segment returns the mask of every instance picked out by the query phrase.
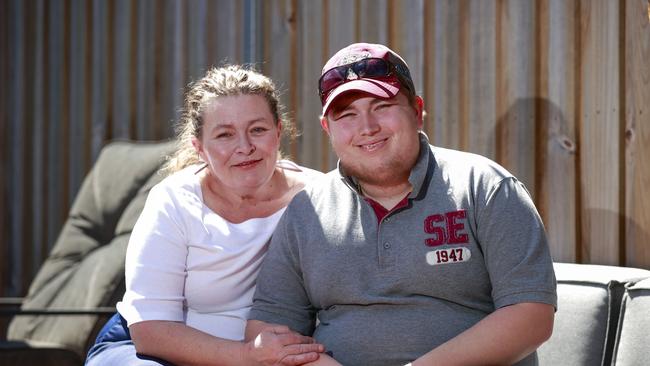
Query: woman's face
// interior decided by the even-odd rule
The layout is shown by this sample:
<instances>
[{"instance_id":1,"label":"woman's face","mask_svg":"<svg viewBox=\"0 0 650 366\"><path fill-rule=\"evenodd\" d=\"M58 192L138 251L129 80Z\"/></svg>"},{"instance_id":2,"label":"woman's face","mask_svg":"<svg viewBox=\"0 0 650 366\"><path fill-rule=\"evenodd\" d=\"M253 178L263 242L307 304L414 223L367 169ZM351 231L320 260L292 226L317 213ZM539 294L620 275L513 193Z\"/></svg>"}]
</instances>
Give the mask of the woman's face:
<instances>
[{"instance_id":1,"label":"woman's face","mask_svg":"<svg viewBox=\"0 0 650 366\"><path fill-rule=\"evenodd\" d=\"M237 190L258 188L270 180L275 169L280 141L281 125L275 121L266 99L260 95L238 95L219 97L210 102L203 113L202 137L193 139L192 143L202 159L207 163L211 173L218 181L226 186Z\"/></svg>"}]
</instances>

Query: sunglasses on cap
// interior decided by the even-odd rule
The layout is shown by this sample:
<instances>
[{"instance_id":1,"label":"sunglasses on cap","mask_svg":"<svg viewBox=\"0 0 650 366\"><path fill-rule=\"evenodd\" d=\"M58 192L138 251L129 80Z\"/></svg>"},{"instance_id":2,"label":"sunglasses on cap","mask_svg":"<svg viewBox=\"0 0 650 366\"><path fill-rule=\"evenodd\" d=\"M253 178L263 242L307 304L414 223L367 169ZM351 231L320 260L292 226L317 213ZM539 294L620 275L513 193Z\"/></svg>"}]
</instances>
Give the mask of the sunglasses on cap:
<instances>
[{"instance_id":1,"label":"sunglasses on cap","mask_svg":"<svg viewBox=\"0 0 650 366\"><path fill-rule=\"evenodd\" d=\"M329 70L322 75L319 80L319 95L323 104L332 90L349 81L364 78L378 79L396 76L402 85L406 87L414 93L412 82L407 70L405 71L396 65L382 58L367 58L352 63L335 67Z\"/></svg>"}]
</instances>

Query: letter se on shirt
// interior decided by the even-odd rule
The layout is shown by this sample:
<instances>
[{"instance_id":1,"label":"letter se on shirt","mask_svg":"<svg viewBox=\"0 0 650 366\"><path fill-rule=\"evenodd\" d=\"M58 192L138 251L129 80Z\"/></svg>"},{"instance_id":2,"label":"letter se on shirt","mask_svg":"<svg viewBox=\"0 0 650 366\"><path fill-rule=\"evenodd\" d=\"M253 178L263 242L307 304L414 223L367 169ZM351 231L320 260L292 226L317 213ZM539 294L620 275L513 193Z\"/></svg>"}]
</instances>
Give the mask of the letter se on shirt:
<instances>
[{"instance_id":1,"label":"letter se on shirt","mask_svg":"<svg viewBox=\"0 0 650 366\"><path fill-rule=\"evenodd\" d=\"M440 214L434 214L426 217L424 221L424 231L433 236L425 239L425 245L432 247L436 247L446 244L456 245L461 244L468 244L469 239L465 229L466 210L458 210ZM442 248L426 253L426 260L428 264L433 265L448 263L464 262L470 259L471 255L471 251L465 247L457 247L453 248Z\"/></svg>"}]
</instances>

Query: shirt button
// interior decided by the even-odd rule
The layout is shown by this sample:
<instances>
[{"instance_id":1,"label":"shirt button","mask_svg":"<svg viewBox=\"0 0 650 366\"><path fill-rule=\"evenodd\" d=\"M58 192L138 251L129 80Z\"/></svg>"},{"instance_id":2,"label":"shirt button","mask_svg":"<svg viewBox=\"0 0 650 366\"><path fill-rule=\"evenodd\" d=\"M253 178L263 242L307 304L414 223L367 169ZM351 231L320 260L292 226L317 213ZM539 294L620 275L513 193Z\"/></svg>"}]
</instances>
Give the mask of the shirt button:
<instances>
[{"instance_id":1,"label":"shirt button","mask_svg":"<svg viewBox=\"0 0 650 366\"><path fill-rule=\"evenodd\" d=\"M390 218L384 218L386 219L383 221L388 222L390 221Z\"/></svg>"},{"instance_id":2,"label":"shirt button","mask_svg":"<svg viewBox=\"0 0 650 366\"><path fill-rule=\"evenodd\" d=\"M392 245L388 242L385 242L383 246L385 249L389 249L391 246Z\"/></svg>"}]
</instances>

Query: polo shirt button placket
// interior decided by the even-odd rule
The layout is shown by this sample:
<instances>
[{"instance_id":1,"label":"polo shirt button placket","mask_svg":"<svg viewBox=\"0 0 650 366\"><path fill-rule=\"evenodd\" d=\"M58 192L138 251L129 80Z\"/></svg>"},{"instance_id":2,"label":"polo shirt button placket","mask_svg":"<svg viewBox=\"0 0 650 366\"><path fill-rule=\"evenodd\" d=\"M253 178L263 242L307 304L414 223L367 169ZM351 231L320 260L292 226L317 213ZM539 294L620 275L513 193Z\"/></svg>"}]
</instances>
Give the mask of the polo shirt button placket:
<instances>
[{"instance_id":1,"label":"polo shirt button placket","mask_svg":"<svg viewBox=\"0 0 650 366\"><path fill-rule=\"evenodd\" d=\"M389 242L385 242L383 246L385 250L386 249L390 249L391 245Z\"/></svg>"}]
</instances>

